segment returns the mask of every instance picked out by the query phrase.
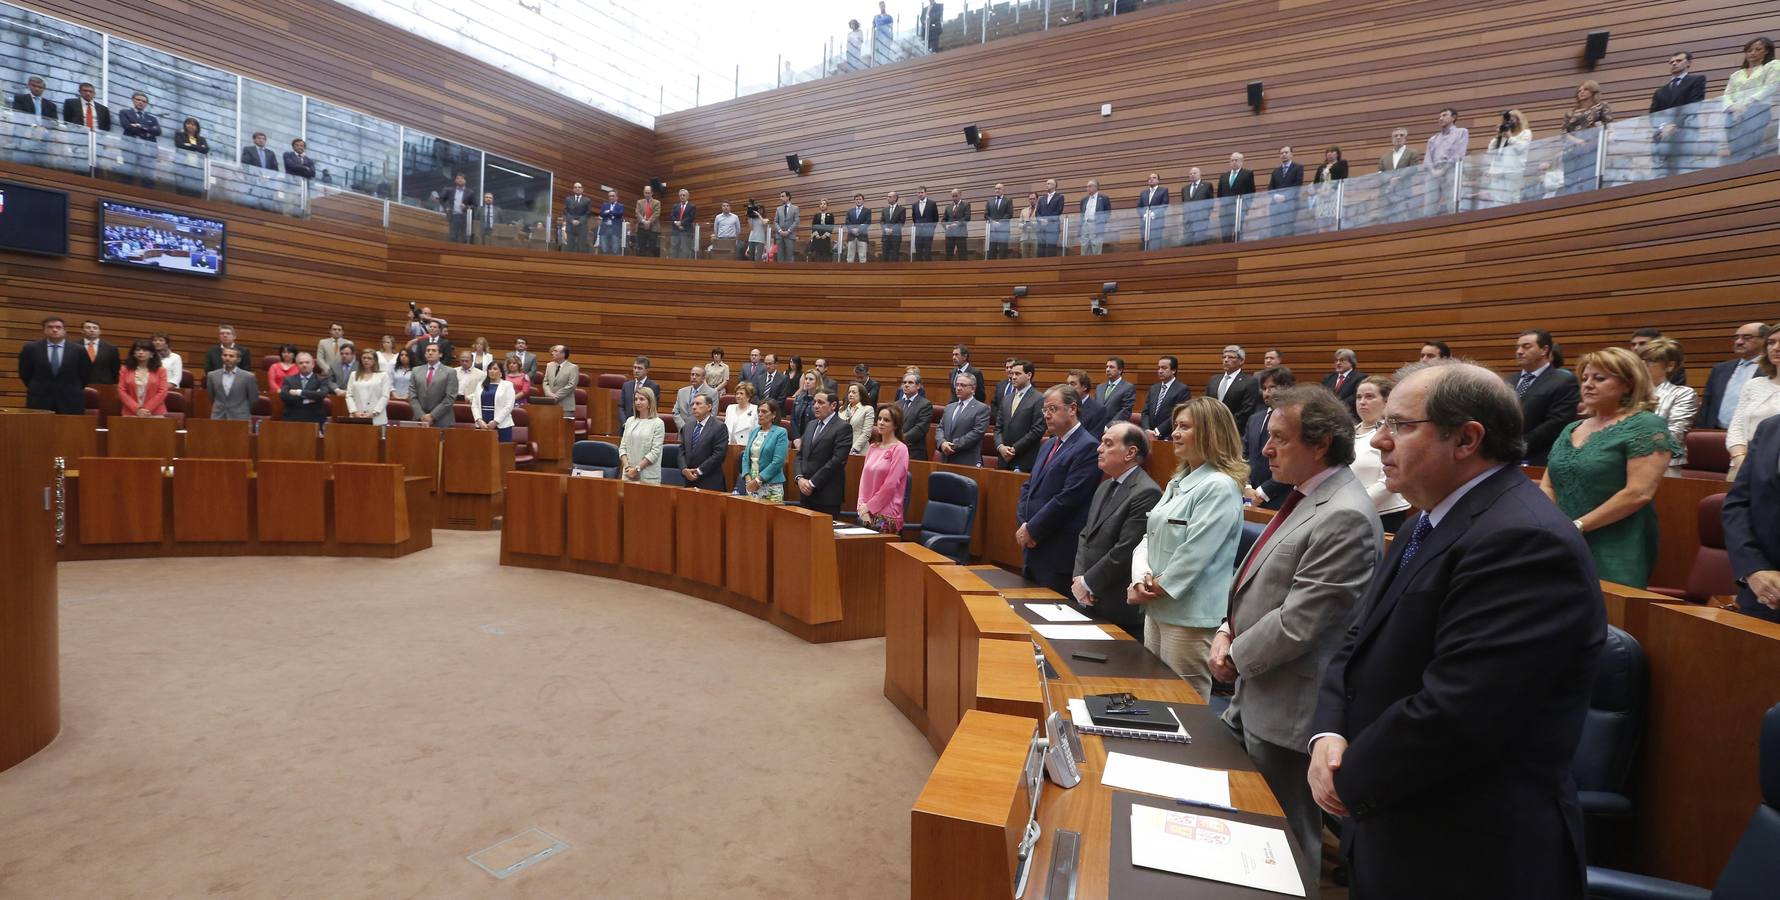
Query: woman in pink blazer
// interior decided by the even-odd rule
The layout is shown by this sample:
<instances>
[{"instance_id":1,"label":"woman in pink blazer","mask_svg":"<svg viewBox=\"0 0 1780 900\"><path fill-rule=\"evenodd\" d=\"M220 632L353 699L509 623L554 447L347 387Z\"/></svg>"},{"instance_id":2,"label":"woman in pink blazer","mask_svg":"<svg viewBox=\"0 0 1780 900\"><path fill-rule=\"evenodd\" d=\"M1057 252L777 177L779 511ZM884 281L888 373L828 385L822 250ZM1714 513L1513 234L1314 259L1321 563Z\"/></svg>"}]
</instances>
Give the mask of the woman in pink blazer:
<instances>
[{"instance_id":1,"label":"woman in pink blazer","mask_svg":"<svg viewBox=\"0 0 1780 900\"><path fill-rule=\"evenodd\" d=\"M151 343L145 340L138 340L133 343L120 375L117 386L123 415L146 417L164 416L166 412L166 399L169 388L167 375Z\"/></svg>"},{"instance_id":2,"label":"woman in pink blazer","mask_svg":"<svg viewBox=\"0 0 1780 900\"><path fill-rule=\"evenodd\" d=\"M903 500L910 473L908 450L900 438L903 419L901 407L894 403L881 406L877 413L875 428L875 442L868 450L860 481L857 510L860 524L886 534L900 534L904 519Z\"/></svg>"}]
</instances>

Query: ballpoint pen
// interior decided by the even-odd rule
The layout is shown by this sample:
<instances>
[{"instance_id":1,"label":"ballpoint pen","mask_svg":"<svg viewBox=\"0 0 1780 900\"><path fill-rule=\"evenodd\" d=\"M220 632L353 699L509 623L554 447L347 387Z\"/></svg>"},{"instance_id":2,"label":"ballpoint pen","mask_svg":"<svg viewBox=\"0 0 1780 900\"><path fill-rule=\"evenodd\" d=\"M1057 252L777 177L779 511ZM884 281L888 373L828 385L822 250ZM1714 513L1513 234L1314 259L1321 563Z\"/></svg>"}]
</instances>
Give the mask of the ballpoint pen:
<instances>
[{"instance_id":1,"label":"ballpoint pen","mask_svg":"<svg viewBox=\"0 0 1780 900\"><path fill-rule=\"evenodd\" d=\"M1175 802L1180 805L1197 807L1233 813L1241 812L1233 807L1215 803L1184 798L1175 798Z\"/></svg>"}]
</instances>

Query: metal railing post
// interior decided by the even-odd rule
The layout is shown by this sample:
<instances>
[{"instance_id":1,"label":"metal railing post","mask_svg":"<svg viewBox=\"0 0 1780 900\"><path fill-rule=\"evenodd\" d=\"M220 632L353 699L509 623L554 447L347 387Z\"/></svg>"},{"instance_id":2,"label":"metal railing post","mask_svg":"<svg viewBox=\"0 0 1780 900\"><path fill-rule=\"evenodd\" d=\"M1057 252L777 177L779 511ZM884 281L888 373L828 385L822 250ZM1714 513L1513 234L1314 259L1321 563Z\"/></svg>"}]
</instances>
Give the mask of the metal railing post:
<instances>
[{"instance_id":1,"label":"metal railing post","mask_svg":"<svg viewBox=\"0 0 1780 900\"><path fill-rule=\"evenodd\" d=\"M1454 167L1452 191L1454 196L1449 212L1456 213L1460 211L1461 198L1465 160L1461 158L1454 163Z\"/></svg>"},{"instance_id":2,"label":"metal railing post","mask_svg":"<svg viewBox=\"0 0 1780 900\"><path fill-rule=\"evenodd\" d=\"M1335 230L1341 230L1342 226L1344 207L1344 202L1345 180L1335 182Z\"/></svg>"},{"instance_id":3,"label":"metal railing post","mask_svg":"<svg viewBox=\"0 0 1780 900\"><path fill-rule=\"evenodd\" d=\"M1597 126L1599 133L1597 137L1596 160L1596 166L1593 190L1600 190L1604 183L1607 142L1609 124L1604 124Z\"/></svg>"}]
</instances>

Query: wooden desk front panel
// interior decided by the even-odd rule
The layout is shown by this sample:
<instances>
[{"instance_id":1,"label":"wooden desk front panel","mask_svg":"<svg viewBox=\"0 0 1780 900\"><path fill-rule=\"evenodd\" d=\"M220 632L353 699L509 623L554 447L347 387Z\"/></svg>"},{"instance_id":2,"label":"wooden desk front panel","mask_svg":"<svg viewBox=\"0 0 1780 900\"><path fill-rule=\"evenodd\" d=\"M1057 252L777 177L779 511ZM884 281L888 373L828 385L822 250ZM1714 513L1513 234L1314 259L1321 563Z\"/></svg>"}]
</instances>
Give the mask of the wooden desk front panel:
<instances>
[{"instance_id":1,"label":"wooden desk front panel","mask_svg":"<svg viewBox=\"0 0 1780 900\"><path fill-rule=\"evenodd\" d=\"M622 560L623 528L621 517L621 483L615 479L570 477L567 484L567 545L570 558L617 566ZM503 528L511 527L512 512L503 523Z\"/></svg>"},{"instance_id":2,"label":"wooden desk front panel","mask_svg":"<svg viewBox=\"0 0 1780 900\"><path fill-rule=\"evenodd\" d=\"M164 514L162 460L112 457L86 457L76 461L80 476L78 489L81 512L78 535L81 544L156 543L163 539Z\"/></svg>"},{"instance_id":3,"label":"wooden desk front panel","mask_svg":"<svg viewBox=\"0 0 1780 900\"><path fill-rule=\"evenodd\" d=\"M460 428L444 429L443 446L440 465L442 490L447 493L462 494L493 495L502 490L502 473L500 444L496 433L488 430Z\"/></svg>"},{"instance_id":4,"label":"wooden desk front panel","mask_svg":"<svg viewBox=\"0 0 1780 900\"><path fill-rule=\"evenodd\" d=\"M343 462L332 465L333 528L335 540L343 544L399 545L411 538L411 521L404 475L401 465Z\"/></svg>"},{"instance_id":5,"label":"wooden desk front panel","mask_svg":"<svg viewBox=\"0 0 1780 900\"><path fill-rule=\"evenodd\" d=\"M556 557L563 554L565 547L565 532L564 521L569 477L555 474L516 472L509 480L506 497L506 512L502 528L502 549L507 552Z\"/></svg>"},{"instance_id":6,"label":"wooden desk front panel","mask_svg":"<svg viewBox=\"0 0 1780 900\"><path fill-rule=\"evenodd\" d=\"M1012 898L1019 840L1024 831L1031 800L1021 776L1037 723L1029 719L973 711L966 714L954 741L946 746L911 812L911 896L925 900L950 900L954 898ZM1030 896L1040 870L1035 869L1024 896Z\"/></svg>"},{"instance_id":7,"label":"wooden desk front panel","mask_svg":"<svg viewBox=\"0 0 1780 900\"><path fill-rule=\"evenodd\" d=\"M944 567L930 567L925 573L925 666L927 730L928 741L938 749L946 746L958 724L963 709L960 703L961 687L966 681L961 672L961 625L964 609L959 590L940 572Z\"/></svg>"},{"instance_id":8,"label":"wooden desk front panel","mask_svg":"<svg viewBox=\"0 0 1780 900\"><path fill-rule=\"evenodd\" d=\"M174 464L173 487L173 538L178 542L242 542L250 540L251 519L249 509L249 460L181 459Z\"/></svg>"},{"instance_id":9,"label":"wooden desk front panel","mask_svg":"<svg viewBox=\"0 0 1780 900\"><path fill-rule=\"evenodd\" d=\"M72 469L80 457L66 453L79 445L65 438L94 431L89 423L84 429L70 429L63 423L88 417L9 411L0 414L0 521L6 522L10 533L0 545L0 570L5 573L6 589L0 592L0 771L6 770L49 744L60 731L59 628L57 557L53 508L43 502L44 490L54 484L54 458L61 456Z\"/></svg>"},{"instance_id":10,"label":"wooden desk front panel","mask_svg":"<svg viewBox=\"0 0 1780 900\"><path fill-rule=\"evenodd\" d=\"M107 455L117 457L157 458L168 461L177 454L176 422L171 418L151 417L129 417L118 415L109 419L107 425Z\"/></svg>"},{"instance_id":11,"label":"wooden desk front panel","mask_svg":"<svg viewBox=\"0 0 1780 900\"><path fill-rule=\"evenodd\" d=\"M1024 717L1036 721L1044 718L1044 700L1032 644L1028 642L991 639L980 639L977 643L977 672L975 682L970 686L974 696L969 708L994 713Z\"/></svg>"},{"instance_id":12,"label":"wooden desk front panel","mask_svg":"<svg viewBox=\"0 0 1780 900\"><path fill-rule=\"evenodd\" d=\"M680 577L716 588L723 588L725 581L724 554L725 511L733 504L747 501L732 501L723 493L692 489L680 491L675 500L674 553L676 572Z\"/></svg>"},{"instance_id":13,"label":"wooden desk front panel","mask_svg":"<svg viewBox=\"0 0 1780 900\"><path fill-rule=\"evenodd\" d=\"M96 417L87 415L75 416L54 415L50 420L52 454L64 459L68 468L74 468L76 460L85 457L99 456L101 452Z\"/></svg>"},{"instance_id":14,"label":"wooden desk front panel","mask_svg":"<svg viewBox=\"0 0 1780 900\"><path fill-rule=\"evenodd\" d=\"M184 456L211 459L252 459L251 426L247 420L216 420L205 418L188 418L186 424Z\"/></svg>"},{"instance_id":15,"label":"wooden desk front panel","mask_svg":"<svg viewBox=\"0 0 1780 900\"><path fill-rule=\"evenodd\" d=\"M263 542L323 542L327 536L327 520L326 495L327 467L325 463L262 459L257 466L257 519L259 540Z\"/></svg>"},{"instance_id":16,"label":"wooden desk front panel","mask_svg":"<svg viewBox=\"0 0 1780 900\"><path fill-rule=\"evenodd\" d=\"M771 517L769 504L732 496L726 502L724 536L724 587L739 595L763 604L770 603L773 569L772 562Z\"/></svg>"},{"instance_id":17,"label":"wooden desk front panel","mask_svg":"<svg viewBox=\"0 0 1780 900\"><path fill-rule=\"evenodd\" d=\"M331 462L364 463L378 463L382 461L382 428L368 423L331 423L323 438L326 459Z\"/></svg>"},{"instance_id":18,"label":"wooden desk front panel","mask_svg":"<svg viewBox=\"0 0 1780 900\"><path fill-rule=\"evenodd\" d=\"M842 615L837 551L832 518L825 514L796 507L776 506L770 511L774 561L773 605L792 618L809 625L839 621Z\"/></svg>"},{"instance_id":19,"label":"wooden desk front panel","mask_svg":"<svg viewBox=\"0 0 1780 900\"><path fill-rule=\"evenodd\" d=\"M949 558L913 543L899 542L885 546L885 695L912 717L926 706L926 580L929 568L950 563ZM925 716L923 712L916 724L925 730Z\"/></svg>"},{"instance_id":20,"label":"wooden desk front panel","mask_svg":"<svg viewBox=\"0 0 1780 900\"><path fill-rule=\"evenodd\" d=\"M623 539L622 556L624 565L661 574L673 574L675 562L675 519L678 488L632 482L622 484L622 516Z\"/></svg>"},{"instance_id":21,"label":"wooden desk front panel","mask_svg":"<svg viewBox=\"0 0 1780 900\"><path fill-rule=\"evenodd\" d=\"M268 419L261 422L259 427L257 449L259 460L267 460L312 462L318 460L318 426L314 423Z\"/></svg>"},{"instance_id":22,"label":"wooden desk front panel","mask_svg":"<svg viewBox=\"0 0 1780 900\"><path fill-rule=\"evenodd\" d=\"M982 488L978 515L985 518L984 555L989 561L1018 570L1024 565L1024 549L1016 541L1014 533L1018 526L1017 509L1021 488L1028 478L1027 474L996 470L983 470L980 484Z\"/></svg>"},{"instance_id":23,"label":"wooden desk front panel","mask_svg":"<svg viewBox=\"0 0 1780 900\"><path fill-rule=\"evenodd\" d=\"M440 446L443 429L420 427L399 427L393 425L385 429L385 461L402 465L408 475L426 477L435 490L440 469Z\"/></svg>"},{"instance_id":24,"label":"wooden desk front panel","mask_svg":"<svg viewBox=\"0 0 1780 900\"><path fill-rule=\"evenodd\" d=\"M1676 588L1684 588L1700 543L1697 513L1699 502L1708 496L1726 492L1730 486L1718 477L1694 476L1670 476L1662 479L1652 503L1657 515L1659 536L1657 559L1651 573L1650 584Z\"/></svg>"},{"instance_id":25,"label":"wooden desk front panel","mask_svg":"<svg viewBox=\"0 0 1780 900\"><path fill-rule=\"evenodd\" d=\"M572 422L562 417L560 408L546 405L530 408L529 438L537 444L535 459L543 461L571 460L573 436Z\"/></svg>"}]
</instances>

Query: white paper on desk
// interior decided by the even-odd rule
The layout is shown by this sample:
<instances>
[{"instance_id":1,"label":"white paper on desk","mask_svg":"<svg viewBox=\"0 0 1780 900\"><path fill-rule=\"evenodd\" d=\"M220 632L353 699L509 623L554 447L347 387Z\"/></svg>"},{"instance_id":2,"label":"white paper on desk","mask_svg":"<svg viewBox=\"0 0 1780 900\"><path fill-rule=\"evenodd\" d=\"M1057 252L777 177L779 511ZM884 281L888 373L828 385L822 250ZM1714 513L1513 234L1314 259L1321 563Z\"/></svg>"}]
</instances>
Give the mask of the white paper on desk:
<instances>
[{"instance_id":1,"label":"white paper on desk","mask_svg":"<svg viewBox=\"0 0 1780 900\"><path fill-rule=\"evenodd\" d=\"M838 535L874 535L882 533L870 528L853 526L835 527L834 533Z\"/></svg>"},{"instance_id":2,"label":"white paper on desk","mask_svg":"<svg viewBox=\"0 0 1780 900\"><path fill-rule=\"evenodd\" d=\"M1032 626L1037 633L1050 640L1113 640L1112 636L1096 625L1063 625L1049 624Z\"/></svg>"},{"instance_id":3,"label":"white paper on desk","mask_svg":"<svg viewBox=\"0 0 1780 900\"><path fill-rule=\"evenodd\" d=\"M1284 830L1255 826L1194 812L1177 811L1133 804L1131 815L1131 841L1133 865L1301 897L1306 894Z\"/></svg>"},{"instance_id":4,"label":"white paper on desk","mask_svg":"<svg viewBox=\"0 0 1780 900\"><path fill-rule=\"evenodd\" d=\"M1029 603L1026 606L1048 621L1058 623L1091 622L1091 619L1066 604L1048 603Z\"/></svg>"},{"instance_id":5,"label":"white paper on desk","mask_svg":"<svg viewBox=\"0 0 1780 900\"><path fill-rule=\"evenodd\" d=\"M1108 754L1101 776L1102 784L1112 787L1164 797L1181 798L1224 806L1232 805L1228 772L1151 759L1116 752Z\"/></svg>"}]
</instances>

